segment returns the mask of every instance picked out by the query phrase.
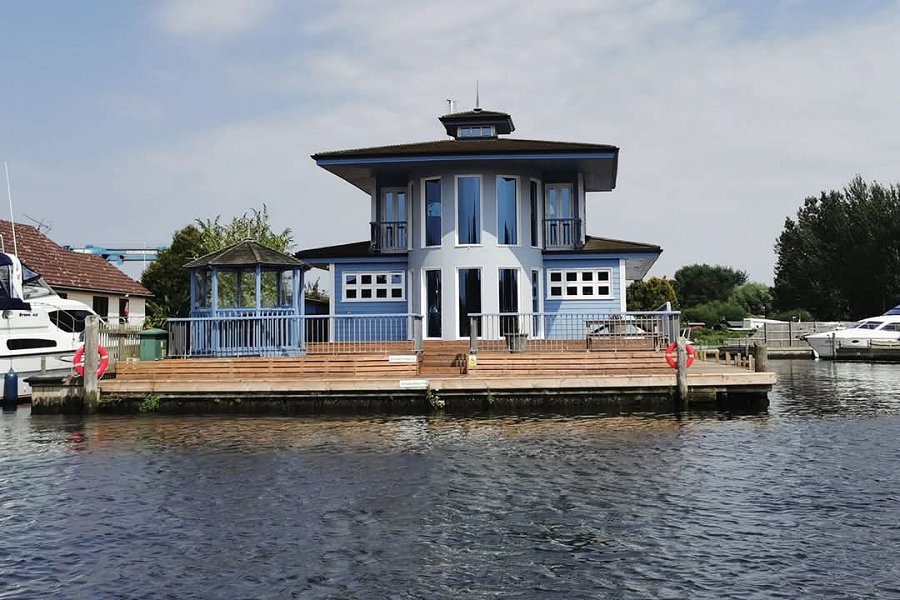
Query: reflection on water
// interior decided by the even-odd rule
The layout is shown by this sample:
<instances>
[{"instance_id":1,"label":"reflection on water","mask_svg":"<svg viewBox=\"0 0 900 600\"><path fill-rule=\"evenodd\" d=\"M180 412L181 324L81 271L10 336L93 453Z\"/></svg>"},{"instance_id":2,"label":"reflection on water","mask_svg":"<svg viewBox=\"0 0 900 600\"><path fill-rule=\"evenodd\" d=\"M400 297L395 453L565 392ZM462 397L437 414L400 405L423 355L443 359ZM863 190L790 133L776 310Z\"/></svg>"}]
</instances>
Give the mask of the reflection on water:
<instances>
[{"instance_id":1,"label":"reflection on water","mask_svg":"<svg viewBox=\"0 0 900 600\"><path fill-rule=\"evenodd\" d=\"M557 416L387 417L379 418L104 417L80 418L30 416L27 410L0 415L0 598L257 598L844 598L893 597L900 594L900 576L894 551L900 543L900 480L900 366L795 361L771 363L780 376L768 412L738 416L716 413Z\"/></svg>"}]
</instances>

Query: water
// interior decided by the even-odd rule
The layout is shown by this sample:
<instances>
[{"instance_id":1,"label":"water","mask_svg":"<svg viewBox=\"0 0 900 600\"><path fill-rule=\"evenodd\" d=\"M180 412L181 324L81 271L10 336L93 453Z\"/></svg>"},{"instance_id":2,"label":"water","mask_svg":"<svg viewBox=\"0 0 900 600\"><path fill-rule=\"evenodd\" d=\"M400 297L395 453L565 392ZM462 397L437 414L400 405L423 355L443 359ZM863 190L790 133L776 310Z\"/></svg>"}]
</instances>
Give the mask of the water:
<instances>
[{"instance_id":1,"label":"water","mask_svg":"<svg viewBox=\"0 0 900 600\"><path fill-rule=\"evenodd\" d=\"M771 362L781 377L768 412L744 416L721 413L553 416L327 418L155 417L31 417L27 410L0 415L0 598L900 598L900 365Z\"/></svg>"}]
</instances>

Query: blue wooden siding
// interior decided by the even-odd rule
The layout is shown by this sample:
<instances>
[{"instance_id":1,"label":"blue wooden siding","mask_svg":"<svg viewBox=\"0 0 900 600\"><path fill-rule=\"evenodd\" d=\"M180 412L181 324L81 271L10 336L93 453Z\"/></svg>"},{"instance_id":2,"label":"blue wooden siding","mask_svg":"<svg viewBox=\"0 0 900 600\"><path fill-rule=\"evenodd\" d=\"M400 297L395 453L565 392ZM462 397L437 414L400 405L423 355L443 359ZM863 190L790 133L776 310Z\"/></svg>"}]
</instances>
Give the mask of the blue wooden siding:
<instances>
[{"instance_id":1,"label":"blue wooden siding","mask_svg":"<svg viewBox=\"0 0 900 600\"><path fill-rule=\"evenodd\" d=\"M619 258L603 257L592 258L583 256L559 257L545 255L543 276L544 314L544 334L546 338L571 338L574 333L571 328L581 326L571 319L562 317L562 315L596 315L616 314L620 312L620 295L625 291L620 289ZM548 297L550 283L549 274L550 269L610 269L610 286L612 297L608 299L560 299ZM561 315L555 319L553 315Z\"/></svg>"},{"instance_id":2,"label":"blue wooden siding","mask_svg":"<svg viewBox=\"0 0 900 600\"><path fill-rule=\"evenodd\" d=\"M336 318L334 322L334 341L352 340L361 341L399 341L409 339L409 325L407 319L397 317L393 318L381 315L406 315L408 309L412 286L408 272L407 262L394 260L389 261L381 260L335 262L335 290L333 290L334 316L351 315L361 318L347 319ZM400 271L404 273L406 299L401 301L361 301L347 302L343 300L344 274L348 272L376 273Z\"/></svg>"}]
</instances>

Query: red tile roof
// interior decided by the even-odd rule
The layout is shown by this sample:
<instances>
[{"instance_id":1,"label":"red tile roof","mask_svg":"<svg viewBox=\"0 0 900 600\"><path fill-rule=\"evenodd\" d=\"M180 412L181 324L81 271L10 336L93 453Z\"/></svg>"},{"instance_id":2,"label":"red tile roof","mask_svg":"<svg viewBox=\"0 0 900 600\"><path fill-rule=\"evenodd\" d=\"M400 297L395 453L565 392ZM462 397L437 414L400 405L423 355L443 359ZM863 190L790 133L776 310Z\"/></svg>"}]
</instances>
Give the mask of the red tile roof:
<instances>
[{"instance_id":1,"label":"red tile roof","mask_svg":"<svg viewBox=\"0 0 900 600\"><path fill-rule=\"evenodd\" d=\"M16 223L15 228L19 259L30 268L38 273L53 287L62 290L80 290L114 294L125 294L148 297L153 296L147 289L99 256L72 252L65 250L32 226ZM2 238L4 252L13 253L13 241L11 223L0 219L0 234Z\"/></svg>"}]
</instances>

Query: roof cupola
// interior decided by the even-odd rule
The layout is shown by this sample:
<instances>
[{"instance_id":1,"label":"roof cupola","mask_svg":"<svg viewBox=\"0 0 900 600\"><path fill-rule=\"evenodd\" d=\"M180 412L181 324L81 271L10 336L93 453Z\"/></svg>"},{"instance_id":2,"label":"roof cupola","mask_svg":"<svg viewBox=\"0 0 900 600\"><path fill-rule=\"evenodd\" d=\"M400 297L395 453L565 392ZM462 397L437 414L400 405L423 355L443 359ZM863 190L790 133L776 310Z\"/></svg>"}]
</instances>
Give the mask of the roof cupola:
<instances>
[{"instance_id":1,"label":"roof cupola","mask_svg":"<svg viewBox=\"0 0 900 600\"><path fill-rule=\"evenodd\" d=\"M458 140L463 139L492 139L498 136L511 133L515 128L512 120L509 114L501 112L489 111L477 107L470 111L448 114L439 118L444 126L448 135Z\"/></svg>"}]
</instances>

